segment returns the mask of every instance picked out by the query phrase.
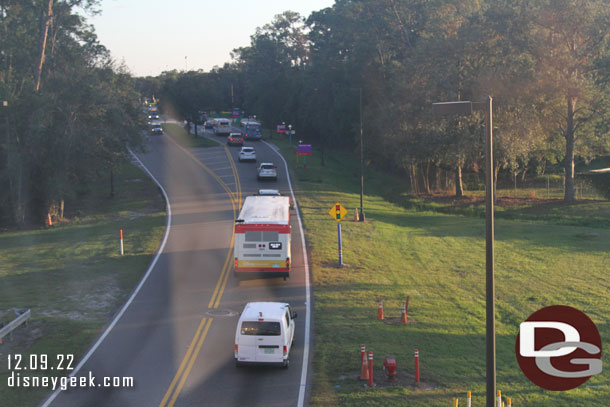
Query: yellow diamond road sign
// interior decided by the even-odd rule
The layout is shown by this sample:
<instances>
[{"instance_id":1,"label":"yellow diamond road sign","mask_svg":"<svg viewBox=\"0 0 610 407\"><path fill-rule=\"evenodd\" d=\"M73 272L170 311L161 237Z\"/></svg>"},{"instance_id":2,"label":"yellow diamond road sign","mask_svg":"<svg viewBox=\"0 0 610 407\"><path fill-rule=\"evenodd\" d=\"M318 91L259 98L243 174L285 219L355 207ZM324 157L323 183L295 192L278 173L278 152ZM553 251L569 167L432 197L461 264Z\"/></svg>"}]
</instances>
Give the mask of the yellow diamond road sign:
<instances>
[{"instance_id":1,"label":"yellow diamond road sign","mask_svg":"<svg viewBox=\"0 0 610 407\"><path fill-rule=\"evenodd\" d=\"M338 222L340 222L342 219L348 212L341 204L337 202L330 210L329 212L330 216Z\"/></svg>"}]
</instances>

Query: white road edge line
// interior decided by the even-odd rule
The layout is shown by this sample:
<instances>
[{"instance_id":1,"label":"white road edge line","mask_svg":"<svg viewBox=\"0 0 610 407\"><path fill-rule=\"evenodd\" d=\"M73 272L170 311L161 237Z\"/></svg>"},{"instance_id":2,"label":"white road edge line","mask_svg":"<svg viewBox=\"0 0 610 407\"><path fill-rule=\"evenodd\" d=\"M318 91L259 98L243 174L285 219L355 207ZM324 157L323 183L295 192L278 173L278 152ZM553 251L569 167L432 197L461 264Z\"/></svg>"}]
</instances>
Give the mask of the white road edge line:
<instances>
[{"instance_id":1,"label":"white road edge line","mask_svg":"<svg viewBox=\"0 0 610 407\"><path fill-rule=\"evenodd\" d=\"M69 377L75 376L82 367L97 349L106 337L114 327L130 305L148 278L156 264L166 244L171 226L171 208L167 194L163 187L131 149L128 149L130 153L161 190L166 201L167 215L167 219L165 231L162 241L157 252L146 273L137 286L130 297L103 333L69 375ZM62 390L58 387L40 407L48 407L55 399Z\"/></svg>"},{"instance_id":2,"label":"white road edge line","mask_svg":"<svg viewBox=\"0 0 610 407\"><path fill-rule=\"evenodd\" d=\"M307 381L307 373L309 361L310 333L311 309L310 280L308 258L305 241L301 217L300 217L298 204L295 198L288 169L288 165L285 159L277 147L263 140L262 141L269 147L281 158L284 164L292 201L294 203L298 221L302 246L304 266L305 270L306 294L306 315L304 341L303 363L302 368L297 407L303 407L304 405L305 396Z\"/></svg>"}]
</instances>

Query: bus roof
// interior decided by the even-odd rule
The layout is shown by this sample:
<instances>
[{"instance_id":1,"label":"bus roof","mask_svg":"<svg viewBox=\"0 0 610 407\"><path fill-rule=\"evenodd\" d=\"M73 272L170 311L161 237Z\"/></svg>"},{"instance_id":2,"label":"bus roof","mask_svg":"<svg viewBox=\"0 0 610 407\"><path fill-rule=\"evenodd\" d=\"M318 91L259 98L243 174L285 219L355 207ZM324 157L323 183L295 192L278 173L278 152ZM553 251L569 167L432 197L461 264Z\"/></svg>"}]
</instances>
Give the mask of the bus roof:
<instances>
[{"instance_id":1,"label":"bus roof","mask_svg":"<svg viewBox=\"0 0 610 407\"><path fill-rule=\"evenodd\" d=\"M289 225L289 207L290 205L289 198L284 196L248 196L245 200L238 218L239 223L246 224L270 224Z\"/></svg>"}]
</instances>

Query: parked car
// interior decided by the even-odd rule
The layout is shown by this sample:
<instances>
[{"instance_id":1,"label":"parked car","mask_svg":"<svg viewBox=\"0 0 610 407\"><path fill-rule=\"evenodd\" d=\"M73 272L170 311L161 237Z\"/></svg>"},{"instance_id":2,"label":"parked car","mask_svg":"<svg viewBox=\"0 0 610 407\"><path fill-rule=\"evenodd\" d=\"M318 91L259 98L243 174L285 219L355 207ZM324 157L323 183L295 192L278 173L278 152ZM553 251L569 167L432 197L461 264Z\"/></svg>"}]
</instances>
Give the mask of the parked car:
<instances>
[{"instance_id":1,"label":"parked car","mask_svg":"<svg viewBox=\"0 0 610 407\"><path fill-rule=\"evenodd\" d=\"M252 302L247 304L242 312L236 328L234 352L236 366L241 366L247 364L270 364L277 365L288 368L290 351L294 340L296 324L294 320L297 316L288 303L270 302Z\"/></svg>"},{"instance_id":2,"label":"parked car","mask_svg":"<svg viewBox=\"0 0 610 407\"><path fill-rule=\"evenodd\" d=\"M151 133L154 134L161 134L163 133L163 129L161 124L157 123L151 125Z\"/></svg>"},{"instance_id":3,"label":"parked car","mask_svg":"<svg viewBox=\"0 0 610 407\"><path fill-rule=\"evenodd\" d=\"M230 133L230 134L227 139L227 144L231 146L236 146L234 145L243 146L244 139L242 134L240 133Z\"/></svg>"},{"instance_id":4,"label":"parked car","mask_svg":"<svg viewBox=\"0 0 610 407\"><path fill-rule=\"evenodd\" d=\"M258 179L260 180L267 179L271 179L275 181L277 180L277 167L272 163L261 163L258 168Z\"/></svg>"},{"instance_id":5,"label":"parked car","mask_svg":"<svg viewBox=\"0 0 610 407\"><path fill-rule=\"evenodd\" d=\"M239 157L238 158L239 162L246 161L256 161L256 152L254 148L252 147L242 147L239 153Z\"/></svg>"}]
</instances>

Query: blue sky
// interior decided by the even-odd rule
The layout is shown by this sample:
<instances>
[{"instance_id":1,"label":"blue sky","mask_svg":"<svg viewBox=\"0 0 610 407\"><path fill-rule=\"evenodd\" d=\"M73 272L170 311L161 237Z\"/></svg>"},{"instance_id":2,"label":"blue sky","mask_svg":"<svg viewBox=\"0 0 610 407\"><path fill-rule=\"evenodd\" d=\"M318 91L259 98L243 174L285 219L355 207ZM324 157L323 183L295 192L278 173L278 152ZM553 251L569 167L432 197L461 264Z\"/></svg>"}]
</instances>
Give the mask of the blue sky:
<instances>
[{"instance_id":1,"label":"blue sky","mask_svg":"<svg viewBox=\"0 0 610 407\"><path fill-rule=\"evenodd\" d=\"M157 75L165 70L203 69L207 71L216 65L221 66L230 60L230 53L234 48L249 45L250 37L256 29L272 21L274 16L288 10L295 11L306 17L313 11L332 6L335 0L229 0L102 0L100 4L101 14L93 17L88 16L88 20L95 28L101 43L107 47L118 62L123 61L129 70L136 76Z\"/></svg>"}]
</instances>

